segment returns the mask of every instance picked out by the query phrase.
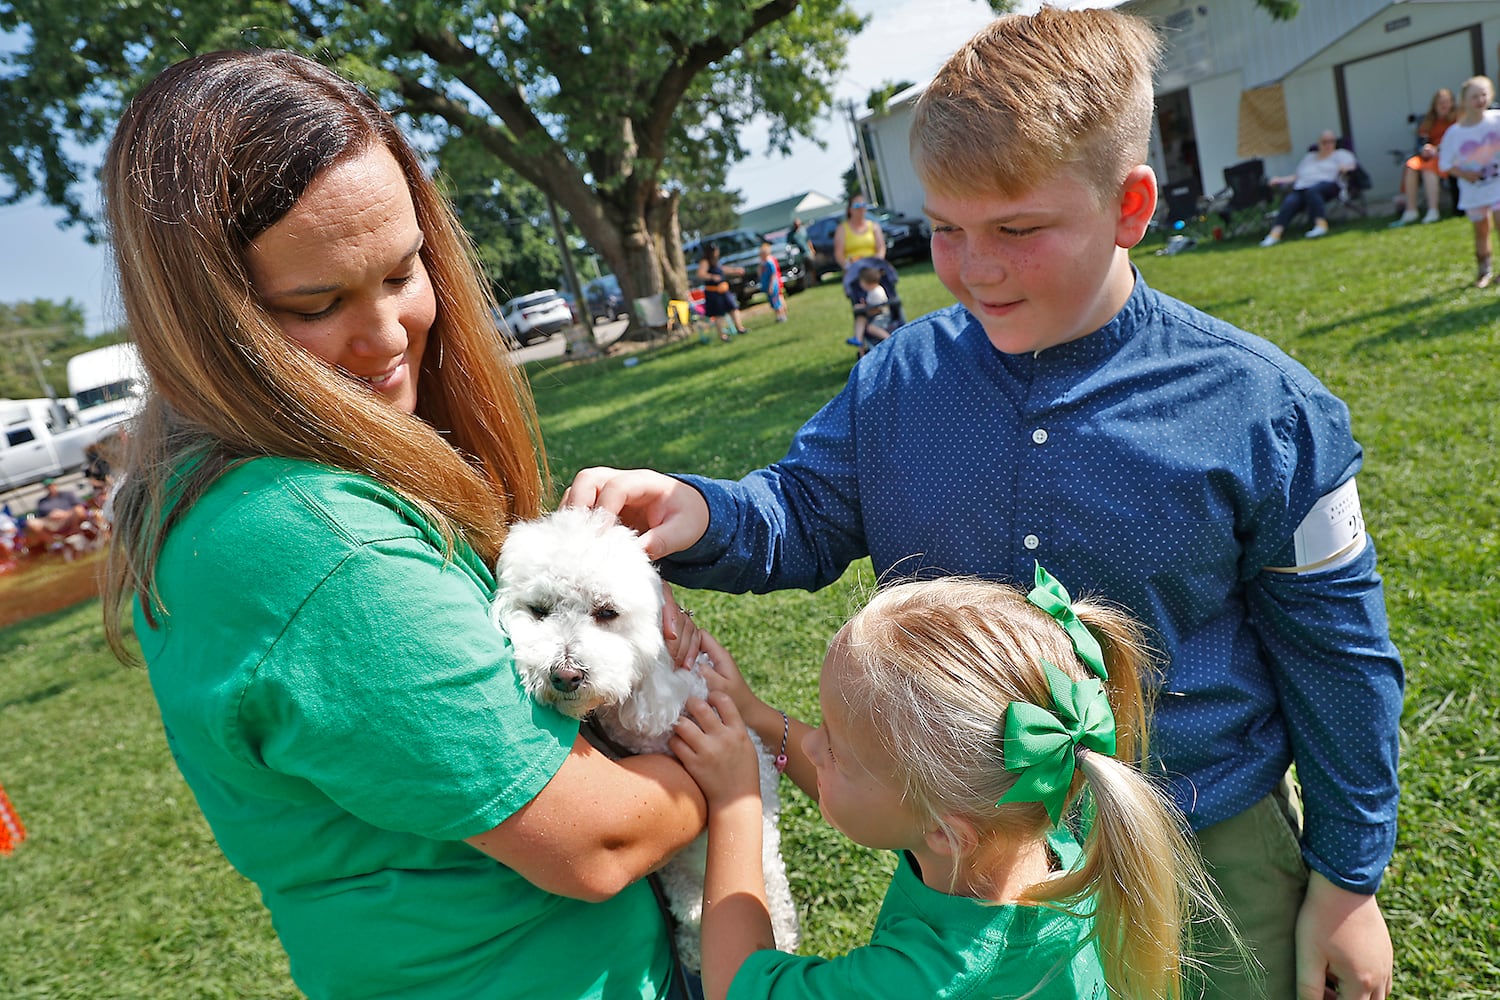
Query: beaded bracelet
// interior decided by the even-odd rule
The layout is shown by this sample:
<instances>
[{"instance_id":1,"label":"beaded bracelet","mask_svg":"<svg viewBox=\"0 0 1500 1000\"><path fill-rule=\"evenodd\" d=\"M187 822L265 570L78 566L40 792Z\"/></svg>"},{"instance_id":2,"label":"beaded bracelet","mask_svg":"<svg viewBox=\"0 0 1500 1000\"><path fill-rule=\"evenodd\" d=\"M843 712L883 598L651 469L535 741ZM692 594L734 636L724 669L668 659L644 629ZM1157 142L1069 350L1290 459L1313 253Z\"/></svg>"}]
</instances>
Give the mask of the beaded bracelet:
<instances>
[{"instance_id":1,"label":"beaded bracelet","mask_svg":"<svg viewBox=\"0 0 1500 1000\"><path fill-rule=\"evenodd\" d=\"M780 749L773 762L778 774L783 774L788 766L787 750L789 734L789 718L783 710L781 714L783 721L783 734Z\"/></svg>"}]
</instances>

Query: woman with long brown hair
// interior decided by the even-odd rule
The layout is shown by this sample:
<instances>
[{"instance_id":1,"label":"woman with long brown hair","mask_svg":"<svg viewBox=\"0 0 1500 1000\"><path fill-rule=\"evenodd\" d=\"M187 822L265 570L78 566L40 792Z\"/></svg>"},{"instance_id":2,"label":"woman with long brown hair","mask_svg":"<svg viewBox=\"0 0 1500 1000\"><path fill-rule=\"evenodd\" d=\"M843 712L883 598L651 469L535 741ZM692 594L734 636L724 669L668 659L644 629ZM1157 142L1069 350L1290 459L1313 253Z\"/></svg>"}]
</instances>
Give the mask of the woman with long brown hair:
<instances>
[{"instance_id":1,"label":"woman with long brown hair","mask_svg":"<svg viewBox=\"0 0 1500 1000\"><path fill-rule=\"evenodd\" d=\"M124 304L151 386L118 495L105 624L118 655L126 655L123 617L131 614L173 754L227 858L260 888L301 990L310 996L665 996L672 971L667 938L644 876L703 829L705 810L696 786L675 762L659 754L612 762L580 738L576 722L529 702L515 677L508 640L489 624L493 561L510 523L540 512L546 487L529 390L506 356L466 239L393 120L359 89L308 59L282 52L215 52L169 67L131 102L111 143L102 180Z\"/></svg>"}]
</instances>

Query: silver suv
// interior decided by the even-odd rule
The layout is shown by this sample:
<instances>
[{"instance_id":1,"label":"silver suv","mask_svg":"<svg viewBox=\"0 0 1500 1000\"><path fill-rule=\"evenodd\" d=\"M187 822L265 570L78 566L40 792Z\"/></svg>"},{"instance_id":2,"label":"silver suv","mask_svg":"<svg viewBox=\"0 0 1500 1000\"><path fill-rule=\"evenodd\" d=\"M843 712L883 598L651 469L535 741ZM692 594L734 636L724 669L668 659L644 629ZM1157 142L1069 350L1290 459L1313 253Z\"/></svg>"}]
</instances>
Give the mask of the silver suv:
<instances>
[{"instance_id":1,"label":"silver suv","mask_svg":"<svg viewBox=\"0 0 1500 1000\"><path fill-rule=\"evenodd\" d=\"M570 325L573 320L572 311L567 301L554 289L546 289L511 298L502 309L501 320L509 335L515 342L524 347L535 341L547 339Z\"/></svg>"}]
</instances>

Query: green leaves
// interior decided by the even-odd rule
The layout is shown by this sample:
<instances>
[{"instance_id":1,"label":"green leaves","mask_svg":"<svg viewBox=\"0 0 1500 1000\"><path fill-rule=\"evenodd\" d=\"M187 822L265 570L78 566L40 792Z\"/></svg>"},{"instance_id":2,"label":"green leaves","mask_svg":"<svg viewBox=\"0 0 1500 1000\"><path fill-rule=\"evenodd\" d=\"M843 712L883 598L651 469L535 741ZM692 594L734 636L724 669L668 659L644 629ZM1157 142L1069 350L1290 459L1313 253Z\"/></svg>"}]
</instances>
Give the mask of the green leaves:
<instances>
[{"instance_id":1,"label":"green leaves","mask_svg":"<svg viewBox=\"0 0 1500 1000\"><path fill-rule=\"evenodd\" d=\"M80 191L123 104L147 78L185 56L220 48L285 47L316 57L375 92L386 106L408 115L429 146L440 146L455 130L480 145L496 175L503 165L557 201L628 285L657 267L639 238L653 193L664 182L690 190L721 189L728 165L745 156L738 130L757 114L769 118L772 147L785 150L794 134L810 135L843 67L845 43L863 24L840 0L766 0L704 4L696 0L409 0L400 4L322 0L65 0L15 0L0 6L0 27L21 31L21 49L0 55L0 177L11 182L10 201L40 193L75 220L88 221Z\"/></svg>"}]
</instances>

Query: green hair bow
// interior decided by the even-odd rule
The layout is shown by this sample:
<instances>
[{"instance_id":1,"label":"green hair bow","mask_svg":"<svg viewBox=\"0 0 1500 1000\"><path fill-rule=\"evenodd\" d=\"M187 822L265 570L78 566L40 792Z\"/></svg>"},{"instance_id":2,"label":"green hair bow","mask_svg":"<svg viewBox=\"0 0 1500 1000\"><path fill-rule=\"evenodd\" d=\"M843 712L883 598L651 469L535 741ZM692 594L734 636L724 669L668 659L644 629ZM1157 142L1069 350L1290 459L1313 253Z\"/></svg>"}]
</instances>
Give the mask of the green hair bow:
<instances>
[{"instance_id":1,"label":"green hair bow","mask_svg":"<svg viewBox=\"0 0 1500 1000\"><path fill-rule=\"evenodd\" d=\"M1069 592L1037 562L1035 566L1035 587L1027 596L1027 601L1045 612L1060 623L1070 638L1076 654L1101 679L1107 679L1107 673L1100 644L1073 610Z\"/></svg>"},{"instance_id":2,"label":"green hair bow","mask_svg":"<svg viewBox=\"0 0 1500 1000\"><path fill-rule=\"evenodd\" d=\"M1020 773L1015 783L996 804L1035 802L1042 804L1055 827L1061 820L1075 771L1076 749L1082 747L1111 756L1116 750L1116 728L1113 713L1101 681L1092 677L1076 683L1052 663L1041 661L1052 694L1053 710L1022 701L1011 702L1007 709L1003 745L1005 770Z\"/></svg>"}]
</instances>

